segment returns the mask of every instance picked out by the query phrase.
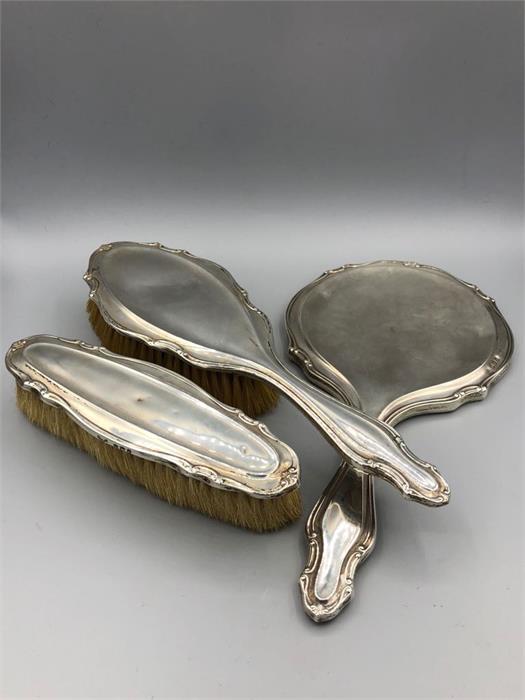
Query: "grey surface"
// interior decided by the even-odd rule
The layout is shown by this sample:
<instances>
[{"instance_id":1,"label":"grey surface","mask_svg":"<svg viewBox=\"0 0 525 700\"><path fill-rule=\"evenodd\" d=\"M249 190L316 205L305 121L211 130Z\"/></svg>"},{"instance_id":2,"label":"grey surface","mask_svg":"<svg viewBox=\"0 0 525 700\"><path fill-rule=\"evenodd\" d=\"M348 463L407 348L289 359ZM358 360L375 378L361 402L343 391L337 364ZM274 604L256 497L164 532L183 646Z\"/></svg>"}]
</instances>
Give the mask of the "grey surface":
<instances>
[{"instance_id":1,"label":"grey surface","mask_svg":"<svg viewBox=\"0 0 525 700\"><path fill-rule=\"evenodd\" d=\"M258 537L165 505L95 465L91 459L31 427L14 409L11 379L3 372L2 463L3 693L5 697L377 697L522 697L523 640L523 421L521 344L523 311L522 170L522 5L517 3L416 3L401 4L11 3L3 4L3 124L2 347L27 334L49 332L94 341L83 308L87 292L82 277L90 251L106 240L159 240L223 263L271 317L276 332L290 296L327 267L386 257L432 263L476 284L495 297L517 338L514 366L487 400L446 416L425 417L400 426L409 444L448 474L452 489L451 504L438 511L407 503L378 482L380 529L376 553L360 572L358 594L348 611L332 624L317 628L302 613L296 583L305 556L301 523L275 535ZM340 460L292 406L283 402L267 423L300 454L307 511ZM479 473L477 498L471 498L472 475ZM502 477L487 478L496 465Z\"/></svg>"}]
</instances>

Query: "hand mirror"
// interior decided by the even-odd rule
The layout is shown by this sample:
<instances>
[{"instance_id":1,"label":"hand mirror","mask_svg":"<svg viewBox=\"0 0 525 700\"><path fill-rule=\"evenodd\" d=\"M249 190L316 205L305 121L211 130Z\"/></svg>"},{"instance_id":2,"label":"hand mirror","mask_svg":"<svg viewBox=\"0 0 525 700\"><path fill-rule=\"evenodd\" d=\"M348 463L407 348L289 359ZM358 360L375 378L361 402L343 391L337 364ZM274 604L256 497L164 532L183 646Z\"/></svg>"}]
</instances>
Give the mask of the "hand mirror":
<instances>
[{"instance_id":1,"label":"hand mirror","mask_svg":"<svg viewBox=\"0 0 525 700\"><path fill-rule=\"evenodd\" d=\"M286 318L291 357L301 365L311 380L339 399L392 426L409 417L425 413L453 411L466 402L485 398L489 388L507 368L513 349L511 330L493 300L473 285L464 282L437 268L400 261L381 261L366 264L349 265L327 272L297 293L288 306ZM376 534L373 477L356 473L344 462L316 505L308 521L309 560L300 580L305 610L316 622L334 618L351 598L356 567L372 551Z\"/></svg>"}]
</instances>

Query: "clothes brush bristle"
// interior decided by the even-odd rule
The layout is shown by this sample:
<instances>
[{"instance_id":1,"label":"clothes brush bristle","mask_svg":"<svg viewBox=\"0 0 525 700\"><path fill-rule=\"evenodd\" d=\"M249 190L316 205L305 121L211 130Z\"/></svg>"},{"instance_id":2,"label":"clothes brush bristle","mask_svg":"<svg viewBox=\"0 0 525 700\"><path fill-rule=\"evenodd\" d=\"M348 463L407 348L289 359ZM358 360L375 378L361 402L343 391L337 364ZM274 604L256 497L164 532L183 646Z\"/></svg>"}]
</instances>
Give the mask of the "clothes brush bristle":
<instances>
[{"instance_id":1,"label":"clothes brush bristle","mask_svg":"<svg viewBox=\"0 0 525 700\"><path fill-rule=\"evenodd\" d=\"M43 403L36 392L23 389L17 385L17 405L32 423L94 457L100 464L146 489L151 493L174 505L194 510L216 519L257 532L276 530L298 519L301 513L301 501L299 489L271 499L260 499L251 497L246 494L214 488L201 481L187 477L162 464L143 459L99 440L84 430L60 408Z\"/></svg>"}]
</instances>

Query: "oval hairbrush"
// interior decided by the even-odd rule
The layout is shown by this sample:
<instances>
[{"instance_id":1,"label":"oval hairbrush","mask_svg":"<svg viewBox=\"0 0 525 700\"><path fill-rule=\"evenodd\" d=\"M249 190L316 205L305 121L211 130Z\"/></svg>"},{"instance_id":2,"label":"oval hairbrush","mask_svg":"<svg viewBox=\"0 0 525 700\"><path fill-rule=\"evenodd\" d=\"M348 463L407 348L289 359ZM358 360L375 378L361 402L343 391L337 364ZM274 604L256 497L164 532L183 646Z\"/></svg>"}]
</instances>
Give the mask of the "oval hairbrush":
<instances>
[{"instance_id":1,"label":"oval hairbrush","mask_svg":"<svg viewBox=\"0 0 525 700\"><path fill-rule=\"evenodd\" d=\"M366 264L347 265L325 273L297 293L288 306L286 317L290 354L312 381L340 399L391 425L418 414L452 411L466 402L485 398L489 388L507 368L513 349L512 333L493 300L476 288L437 268L407 262L380 261ZM309 516L306 528L309 545L308 562L300 580L305 610L316 622L334 618L349 601L353 592L355 570L373 549L376 533L373 481L369 476L357 474L343 463Z\"/></svg>"},{"instance_id":2,"label":"oval hairbrush","mask_svg":"<svg viewBox=\"0 0 525 700\"><path fill-rule=\"evenodd\" d=\"M153 348L174 354L188 363L207 370L235 372L263 381L287 396L301 409L345 458L358 468L381 477L400 490L405 497L433 506L446 504L449 496L448 484L434 467L420 460L407 449L397 432L388 426L332 398L297 377L277 359L273 347L270 324L265 315L250 302L245 292L225 269L211 261L196 257L185 251L166 248L158 244L121 242L104 245L92 254L85 278L91 288L90 297L97 307L102 321L114 331Z\"/></svg>"}]
</instances>

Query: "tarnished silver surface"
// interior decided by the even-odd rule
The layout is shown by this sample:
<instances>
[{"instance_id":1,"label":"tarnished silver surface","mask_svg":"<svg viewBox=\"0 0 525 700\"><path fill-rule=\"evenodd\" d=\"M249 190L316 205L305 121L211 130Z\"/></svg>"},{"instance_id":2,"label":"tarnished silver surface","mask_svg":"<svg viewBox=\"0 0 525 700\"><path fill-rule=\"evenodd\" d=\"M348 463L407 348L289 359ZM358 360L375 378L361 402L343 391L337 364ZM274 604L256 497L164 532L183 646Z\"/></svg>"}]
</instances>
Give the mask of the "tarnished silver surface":
<instances>
[{"instance_id":1,"label":"tarnished silver surface","mask_svg":"<svg viewBox=\"0 0 525 700\"><path fill-rule=\"evenodd\" d=\"M508 367L513 348L512 334L494 301L475 286L464 282L439 269L408 262L380 261L372 263L346 266L327 272L298 292L289 304L286 316L290 354L312 380L337 397L392 425L417 414L452 411L466 402L485 398L488 389ZM305 610L316 622L334 618L349 601L353 593L355 569L373 549L376 536L376 519L372 477L356 474L344 462L309 516L306 529L309 545L308 562L300 579Z\"/></svg>"},{"instance_id":2,"label":"tarnished silver surface","mask_svg":"<svg viewBox=\"0 0 525 700\"><path fill-rule=\"evenodd\" d=\"M203 368L240 372L266 381L292 399L346 458L363 471L379 476L394 485L407 497L428 505L443 505L449 500L448 485L434 467L414 456L406 447L396 431L382 423L348 407L298 378L281 364L274 353L269 322L266 316L249 301L246 293L226 270L213 262L196 257L185 251L166 248L157 243L149 244L119 242L104 245L92 254L85 278L91 289L90 295L107 323L119 332L140 340L155 348L174 352L188 362Z\"/></svg>"},{"instance_id":3,"label":"tarnished silver surface","mask_svg":"<svg viewBox=\"0 0 525 700\"><path fill-rule=\"evenodd\" d=\"M299 467L297 457L293 450L273 436L265 426L237 410L221 403L184 377L150 363L123 357L79 341L66 340L52 336L38 335L13 343L6 356L6 365L22 388L37 391L44 402L61 408L85 430L98 439L145 459L163 464L189 477L200 480L220 489L240 491L257 498L270 498L284 493L298 485Z\"/></svg>"}]
</instances>

